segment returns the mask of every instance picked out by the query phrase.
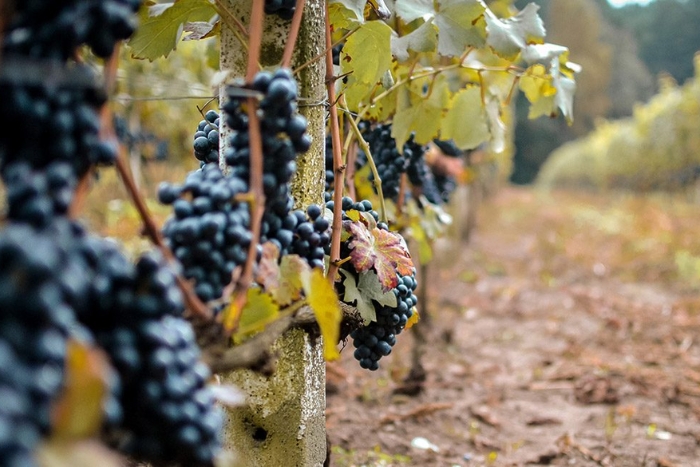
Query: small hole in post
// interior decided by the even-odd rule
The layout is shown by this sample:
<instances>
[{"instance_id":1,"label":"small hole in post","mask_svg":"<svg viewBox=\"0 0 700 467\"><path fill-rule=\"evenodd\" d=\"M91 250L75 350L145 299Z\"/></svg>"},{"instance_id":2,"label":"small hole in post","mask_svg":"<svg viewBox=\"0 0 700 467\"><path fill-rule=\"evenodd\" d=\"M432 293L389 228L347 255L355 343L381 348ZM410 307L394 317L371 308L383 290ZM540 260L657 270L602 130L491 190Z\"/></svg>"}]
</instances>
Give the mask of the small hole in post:
<instances>
[{"instance_id":1,"label":"small hole in post","mask_svg":"<svg viewBox=\"0 0 700 467\"><path fill-rule=\"evenodd\" d=\"M254 430L254 431L252 436L254 440L261 442L265 441L267 438L268 432L264 429L259 427Z\"/></svg>"}]
</instances>

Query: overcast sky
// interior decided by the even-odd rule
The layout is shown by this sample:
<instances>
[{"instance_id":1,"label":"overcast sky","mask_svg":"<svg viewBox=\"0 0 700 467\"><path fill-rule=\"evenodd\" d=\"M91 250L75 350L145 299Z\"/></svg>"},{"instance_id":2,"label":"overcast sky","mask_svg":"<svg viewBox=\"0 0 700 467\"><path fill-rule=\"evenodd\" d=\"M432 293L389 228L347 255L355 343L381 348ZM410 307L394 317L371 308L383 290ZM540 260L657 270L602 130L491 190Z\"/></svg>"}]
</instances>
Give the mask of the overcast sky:
<instances>
[{"instance_id":1,"label":"overcast sky","mask_svg":"<svg viewBox=\"0 0 700 467\"><path fill-rule=\"evenodd\" d=\"M612 5L616 7L620 7L625 5L628 4L642 4L644 5L649 3L653 0L608 0L608 2Z\"/></svg>"}]
</instances>

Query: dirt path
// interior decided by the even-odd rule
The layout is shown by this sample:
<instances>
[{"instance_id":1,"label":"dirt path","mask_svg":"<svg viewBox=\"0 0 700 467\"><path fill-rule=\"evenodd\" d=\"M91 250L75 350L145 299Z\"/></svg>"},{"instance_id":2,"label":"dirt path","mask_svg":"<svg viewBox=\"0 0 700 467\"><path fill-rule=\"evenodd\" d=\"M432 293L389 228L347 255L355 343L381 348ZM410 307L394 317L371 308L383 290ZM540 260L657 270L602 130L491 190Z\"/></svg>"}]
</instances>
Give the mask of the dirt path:
<instances>
[{"instance_id":1,"label":"dirt path","mask_svg":"<svg viewBox=\"0 0 700 467\"><path fill-rule=\"evenodd\" d=\"M541 198L526 190L507 189L483 207L477 234L468 246L443 244L428 277L429 311L433 318L424 363L428 376L423 393L414 397L393 394L410 369L411 332L401 336L395 350L376 373L363 372L353 359L351 342L339 364L329 366L328 426L334 466L476 466L541 465L608 466L700 466L700 312L700 298L693 292L696 278L677 274L679 251L696 251L700 208L669 200L610 199L572 194ZM430 442L432 449L414 447L420 437Z\"/></svg>"}]
</instances>

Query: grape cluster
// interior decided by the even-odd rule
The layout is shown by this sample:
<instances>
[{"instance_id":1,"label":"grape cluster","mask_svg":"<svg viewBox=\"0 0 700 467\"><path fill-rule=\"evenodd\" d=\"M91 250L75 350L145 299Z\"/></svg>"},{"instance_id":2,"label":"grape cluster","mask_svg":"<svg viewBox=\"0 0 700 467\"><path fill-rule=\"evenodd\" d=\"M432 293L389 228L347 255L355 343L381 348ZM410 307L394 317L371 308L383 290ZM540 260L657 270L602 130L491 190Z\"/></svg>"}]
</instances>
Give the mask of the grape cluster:
<instances>
[{"instance_id":1,"label":"grape cluster","mask_svg":"<svg viewBox=\"0 0 700 467\"><path fill-rule=\"evenodd\" d=\"M5 167L4 176L7 191L8 213L8 219L19 222L27 223L39 228L46 226L57 216L65 216L68 212L72 200L76 182L75 176L69 164L64 162L54 162L50 164L42 171L32 170L29 163L20 161Z\"/></svg>"},{"instance_id":2,"label":"grape cluster","mask_svg":"<svg viewBox=\"0 0 700 467\"><path fill-rule=\"evenodd\" d=\"M13 3L14 14L11 18L3 43L3 55L15 54L33 58L45 58L63 61L68 60L79 46L85 44L89 46L96 55L103 58L111 55L116 42L128 38L135 30L135 14L141 4L141 0L30 0Z\"/></svg>"},{"instance_id":3,"label":"grape cluster","mask_svg":"<svg viewBox=\"0 0 700 467\"><path fill-rule=\"evenodd\" d=\"M408 143L411 153L407 170L407 176L409 181L414 188L418 189L423 196L432 204L443 204L442 195L435 179L435 176L425 160L425 149L412 142Z\"/></svg>"},{"instance_id":4,"label":"grape cluster","mask_svg":"<svg viewBox=\"0 0 700 467\"><path fill-rule=\"evenodd\" d=\"M378 361L384 356L389 355L396 342L396 336L402 332L408 320L413 314L417 299L413 292L417 286L415 273L410 276L399 276L399 285L392 291L397 299L397 307L384 306L373 300L377 320L372 322L368 325L353 331L351 335L356 350L353 355L359 362L361 367L373 371L379 368Z\"/></svg>"},{"instance_id":5,"label":"grape cluster","mask_svg":"<svg viewBox=\"0 0 700 467\"><path fill-rule=\"evenodd\" d=\"M74 307L80 305L85 295L88 276L74 248L74 236L81 231L65 219L59 219L39 230L22 223L9 223L0 234L0 390L3 402L0 407L0 466L33 466L33 462L28 460L29 454L43 436L50 432L52 403L63 387L68 339L72 339L90 345L92 340L90 333L77 321ZM120 410L111 410L108 418L113 422L119 422ZM116 401L112 397L110 406Z\"/></svg>"},{"instance_id":6,"label":"grape cluster","mask_svg":"<svg viewBox=\"0 0 700 467\"><path fill-rule=\"evenodd\" d=\"M125 118L114 114L113 119L113 123L115 134L120 143L127 148L129 152L135 149L140 151L143 158L143 148L152 145L156 149L152 152L154 160L163 160L167 159L169 151L168 146L168 141L160 138L152 132L144 131L131 131Z\"/></svg>"},{"instance_id":7,"label":"grape cluster","mask_svg":"<svg viewBox=\"0 0 700 467\"><path fill-rule=\"evenodd\" d=\"M341 206L342 220L351 220L345 212L353 210L360 212L367 212L372 216L377 224L377 228L384 230L388 230L387 224L383 222L379 222L379 213L373 209L373 205L371 201L367 200L363 200L355 202L350 196L344 196L341 200L342 205ZM333 193L325 193L324 196L326 209L333 211L334 209Z\"/></svg>"},{"instance_id":8,"label":"grape cluster","mask_svg":"<svg viewBox=\"0 0 700 467\"><path fill-rule=\"evenodd\" d=\"M402 332L408 320L413 314L418 299L414 293L417 286L414 269L412 276L401 276L397 271L398 279L398 286L391 291L397 298L397 307L384 306L373 300L372 303L375 309L377 320L364 327L354 330L351 334L356 349L354 356L360 363L361 367L366 369L375 370L379 369L378 362L382 356L388 355L396 342L396 336ZM369 213L377 224L377 228L381 230L388 230L388 226L384 223L379 221L379 214L373 209L372 202L365 200L356 202L347 196L342 198L342 214L343 220L350 220L346 213L351 210ZM350 253L347 240L341 244L341 257L348 257ZM357 275L351 264L341 266L348 274ZM333 210L334 204L327 193L326 198L326 208Z\"/></svg>"},{"instance_id":9,"label":"grape cluster","mask_svg":"<svg viewBox=\"0 0 700 467\"><path fill-rule=\"evenodd\" d=\"M297 210L292 213L296 218L297 223L293 231L293 238L289 252L304 258L311 267L320 268L324 268L324 258L326 249L330 248L330 223L323 215L322 207L315 205L310 205L307 209L305 214L302 210Z\"/></svg>"},{"instance_id":10,"label":"grape cluster","mask_svg":"<svg viewBox=\"0 0 700 467\"><path fill-rule=\"evenodd\" d=\"M406 172L408 165L409 159L412 155L412 150L404 145L404 154L400 153L397 148L395 139L391 135L391 125L387 124L380 124L372 128L367 128L363 133L363 137L370 146L379 177L381 178L382 191L385 198L396 199L399 193L401 175ZM361 166L367 163L365 160L359 156L356 165ZM375 179L372 173L369 178L371 182Z\"/></svg>"},{"instance_id":11,"label":"grape cluster","mask_svg":"<svg viewBox=\"0 0 700 467\"><path fill-rule=\"evenodd\" d=\"M296 170L296 154L307 152L311 144L310 136L306 134L307 122L303 116L297 113L297 85L289 69L280 69L272 73L263 70L255 76L251 86L253 91L261 93L262 97L259 106L259 114L262 138L263 166L263 186L266 199L266 208L275 212L280 216L285 216L290 197L289 182ZM228 101L223 108L226 113L227 122L233 132L229 142L230 146L225 153L225 161L231 168L233 175L243 180L249 180L250 153L249 148L249 124L247 114L243 109L245 99L240 96L240 87L231 87L228 92Z\"/></svg>"},{"instance_id":12,"label":"grape cluster","mask_svg":"<svg viewBox=\"0 0 700 467\"><path fill-rule=\"evenodd\" d=\"M102 92L92 88L73 88L66 86L53 88L28 84L0 84L0 93L3 97L0 101L0 171L4 171L8 165L21 161L29 163L33 167L42 169L56 160L70 163L77 177L82 176L91 165L113 164L116 156L116 147L99 139L99 116L97 108L105 102ZM81 73L92 74L88 68L81 67Z\"/></svg>"},{"instance_id":13,"label":"grape cluster","mask_svg":"<svg viewBox=\"0 0 700 467\"><path fill-rule=\"evenodd\" d=\"M293 16L296 9L296 0L265 0L265 14L274 14L284 20L291 20Z\"/></svg>"},{"instance_id":14,"label":"grape cluster","mask_svg":"<svg viewBox=\"0 0 700 467\"><path fill-rule=\"evenodd\" d=\"M233 271L246 260L248 248L252 239L249 229L250 219L247 205L236 201L235 196L248 190L247 184L232 173L224 175L216 163L209 163L200 170L189 173L183 185L161 184L158 194L161 203L173 205L174 214L163 227L163 233L175 255L183 267L184 276L195 281L195 291L200 299L206 302L221 297L224 287L231 282Z\"/></svg>"},{"instance_id":15,"label":"grape cluster","mask_svg":"<svg viewBox=\"0 0 700 467\"><path fill-rule=\"evenodd\" d=\"M440 194L440 199L445 203L449 202L451 195L457 187L457 183L454 177L448 174L436 173L434 175L437 190ZM441 151L446 156L456 158L462 157L463 153L456 145L453 140L441 140L435 139L433 142Z\"/></svg>"},{"instance_id":16,"label":"grape cluster","mask_svg":"<svg viewBox=\"0 0 700 467\"><path fill-rule=\"evenodd\" d=\"M193 144L195 157L203 164L210 163L218 163L219 159L219 125L220 121L219 114L213 110L209 110L206 114L204 120L200 121L197 131L194 135L194 140Z\"/></svg>"},{"instance_id":17,"label":"grape cluster","mask_svg":"<svg viewBox=\"0 0 700 467\"><path fill-rule=\"evenodd\" d=\"M325 149L324 153L325 159L325 192L328 193L332 192L334 189L335 173L333 169L334 165L333 162L332 141L332 137L329 133L325 139Z\"/></svg>"},{"instance_id":18,"label":"grape cluster","mask_svg":"<svg viewBox=\"0 0 700 467\"><path fill-rule=\"evenodd\" d=\"M108 433L112 443L126 453L144 459L200 466L209 465L220 445L219 434L222 424L221 414L215 407L213 395L205 385L210 373L206 366L199 362L200 354L191 325L181 317L184 308L174 274L157 255L143 255L134 267L114 246L96 239L83 245L82 254L92 271L93 279L90 291L91 303L99 304L98 309L84 310L80 317L95 335L97 341L107 352L118 371L122 384L121 399L123 421L108 425Z\"/></svg>"}]
</instances>

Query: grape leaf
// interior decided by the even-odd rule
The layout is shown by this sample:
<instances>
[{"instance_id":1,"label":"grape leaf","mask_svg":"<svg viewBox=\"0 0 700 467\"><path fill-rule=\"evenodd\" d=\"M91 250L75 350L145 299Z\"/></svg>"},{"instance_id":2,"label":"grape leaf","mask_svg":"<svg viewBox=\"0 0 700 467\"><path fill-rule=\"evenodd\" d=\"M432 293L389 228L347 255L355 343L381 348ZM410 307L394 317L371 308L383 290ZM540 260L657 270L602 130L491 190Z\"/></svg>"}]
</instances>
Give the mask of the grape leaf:
<instances>
[{"instance_id":1,"label":"grape leaf","mask_svg":"<svg viewBox=\"0 0 700 467\"><path fill-rule=\"evenodd\" d=\"M255 273L255 281L262 286L265 291L270 292L279 288L280 273L279 260L279 249L273 242L266 242L262 244L262 254Z\"/></svg>"},{"instance_id":2,"label":"grape leaf","mask_svg":"<svg viewBox=\"0 0 700 467\"><path fill-rule=\"evenodd\" d=\"M528 44L522 51L521 58L529 65L538 64L545 65L549 65L553 59L558 58L563 55L568 53L568 48L559 45L548 43L543 44Z\"/></svg>"},{"instance_id":3,"label":"grape leaf","mask_svg":"<svg viewBox=\"0 0 700 467\"><path fill-rule=\"evenodd\" d=\"M63 392L52 408L52 426L54 436L63 440L87 438L98 433L102 424L104 399L107 394L107 381L112 371L107 356L99 349L74 340L69 340L66 351L66 379Z\"/></svg>"},{"instance_id":4,"label":"grape leaf","mask_svg":"<svg viewBox=\"0 0 700 467\"><path fill-rule=\"evenodd\" d=\"M288 305L301 298L302 284L302 276L309 268L308 263L298 255L286 255L282 257L280 268L280 273L279 286L277 290L273 291L273 296L277 302L282 306Z\"/></svg>"},{"instance_id":5,"label":"grape leaf","mask_svg":"<svg viewBox=\"0 0 700 467\"><path fill-rule=\"evenodd\" d=\"M534 43L542 43L546 33L544 28L544 24L538 14L539 6L531 2L515 16L502 20L497 17L490 10L486 10L485 21L486 19L487 43L498 55L508 59L515 59L520 52L529 44Z\"/></svg>"},{"instance_id":6,"label":"grape leaf","mask_svg":"<svg viewBox=\"0 0 700 467\"><path fill-rule=\"evenodd\" d=\"M562 113L569 124L573 123L573 101L576 88L576 82L571 78L566 77L560 73L560 64L559 60L555 59L552 66L551 71L553 78L553 83L557 91L555 97L555 104L562 112Z\"/></svg>"},{"instance_id":7,"label":"grape leaf","mask_svg":"<svg viewBox=\"0 0 700 467\"><path fill-rule=\"evenodd\" d=\"M418 312L414 306L413 314L407 321L404 329L407 330L411 328L420 321L420 316Z\"/></svg>"},{"instance_id":8,"label":"grape leaf","mask_svg":"<svg viewBox=\"0 0 700 467\"><path fill-rule=\"evenodd\" d=\"M382 286L376 273L371 271L359 273L359 282L353 274L340 268L340 273L345 277L343 284L345 288L344 296L343 300L348 303L355 302L356 306L366 325L373 321L376 321L376 311L372 303L372 299L382 305L394 308L397 306L397 298L392 291L382 291Z\"/></svg>"},{"instance_id":9,"label":"grape leaf","mask_svg":"<svg viewBox=\"0 0 700 467\"><path fill-rule=\"evenodd\" d=\"M175 50L187 22L210 21L216 14L213 4L206 0L177 0L170 4L160 4L154 5L152 10L142 9L141 15L141 24L128 43L131 49L133 58L154 60L160 57L167 57L171 51ZM143 13L148 10L148 14Z\"/></svg>"},{"instance_id":10,"label":"grape leaf","mask_svg":"<svg viewBox=\"0 0 700 467\"><path fill-rule=\"evenodd\" d=\"M39 467L120 467L125 465L126 460L122 458L104 444L96 439L83 440L71 442L66 442L59 439L49 439L48 441L44 441L34 450L34 456L36 463Z\"/></svg>"},{"instance_id":11,"label":"grape leaf","mask_svg":"<svg viewBox=\"0 0 700 467\"><path fill-rule=\"evenodd\" d=\"M481 98L481 86L473 85L465 88L454 95L442 127L441 139L453 139L456 145L461 149L472 149L490 138L487 117Z\"/></svg>"},{"instance_id":12,"label":"grape leaf","mask_svg":"<svg viewBox=\"0 0 700 467\"><path fill-rule=\"evenodd\" d=\"M423 18L433 16L435 15L435 11L433 3L433 0L396 0L394 7L395 12L397 16L407 23L409 23L419 18Z\"/></svg>"},{"instance_id":13,"label":"grape leaf","mask_svg":"<svg viewBox=\"0 0 700 467\"><path fill-rule=\"evenodd\" d=\"M556 89L552 84L552 79L543 65L539 64L535 64L528 68L521 76L518 85L530 103L536 103L543 97L550 97L557 93Z\"/></svg>"},{"instance_id":14,"label":"grape leaf","mask_svg":"<svg viewBox=\"0 0 700 467\"><path fill-rule=\"evenodd\" d=\"M395 288L398 284L397 270L401 275L410 275L413 271L413 263L409 252L402 237L395 233L375 228L370 230L363 224L358 222L344 221L344 229L350 232L354 238L348 243L351 261L357 272L365 272L371 268L375 270L383 289L387 291Z\"/></svg>"},{"instance_id":15,"label":"grape leaf","mask_svg":"<svg viewBox=\"0 0 700 467\"><path fill-rule=\"evenodd\" d=\"M379 81L387 70L390 69L392 59L390 46L392 29L382 21L369 21L358 28L356 32L348 38L341 52L341 67L343 73L352 73L353 81L373 85Z\"/></svg>"},{"instance_id":16,"label":"grape leaf","mask_svg":"<svg viewBox=\"0 0 700 467\"><path fill-rule=\"evenodd\" d=\"M215 22L215 23L203 21L196 21L192 22L188 22L184 28L184 32L190 33L182 38L183 42L186 41L201 40L213 37L219 35L221 31L220 26L220 22Z\"/></svg>"},{"instance_id":17,"label":"grape leaf","mask_svg":"<svg viewBox=\"0 0 700 467\"><path fill-rule=\"evenodd\" d=\"M398 91L397 109L394 118L392 128L392 136L396 141L397 147L401 150L411 134L415 132L415 141L420 144L426 144L438 135L442 121L442 115L449 102L449 90L447 81L444 75L439 75L435 77L427 77L415 79Z\"/></svg>"},{"instance_id":18,"label":"grape leaf","mask_svg":"<svg viewBox=\"0 0 700 467\"><path fill-rule=\"evenodd\" d=\"M437 45L437 28L434 24L431 18L409 34L399 37L392 32L391 45L392 54L396 57L398 61L404 61L408 60L410 56L408 52L410 50L417 52L431 52L435 50Z\"/></svg>"},{"instance_id":19,"label":"grape leaf","mask_svg":"<svg viewBox=\"0 0 700 467\"><path fill-rule=\"evenodd\" d=\"M235 343L240 343L246 338L256 333L261 331L269 324L276 320L279 316L279 307L273 300L272 296L264 292L261 288L255 287L251 287L247 292L247 300L242 310L239 325L233 337Z\"/></svg>"},{"instance_id":20,"label":"grape leaf","mask_svg":"<svg viewBox=\"0 0 700 467\"><path fill-rule=\"evenodd\" d=\"M324 343L324 359L327 361L335 360L340 357L337 349L340 333L340 324L342 320L342 311L340 307L337 295L333 286L324 275L320 269L314 269L308 276L307 280L304 281L304 289L308 303L313 311L322 334Z\"/></svg>"},{"instance_id":21,"label":"grape leaf","mask_svg":"<svg viewBox=\"0 0 700 467\"><path fill-rule=\"evenodd\" d=\"M483 17L486 8L480 0L440 0L438 13L435 18L435 23L439 30L438 39L438 53L445 56L460 56L469 46L481 47L485 44L486 36L486 27Z\"/></svg>"},{"instance_id":22,"label":"grape leaf","mask_svg":"<svg viewBox=\"0 0 700 467\"><path fill-rule=\"evenodd\" d=\"M368 0L329 0L329 12L331 23L335 28L347 28L353 25L353 23L364 23L364 10ZM354 17L353 19L348 13L349 11Z\"/></svg>"}]
</instances>

